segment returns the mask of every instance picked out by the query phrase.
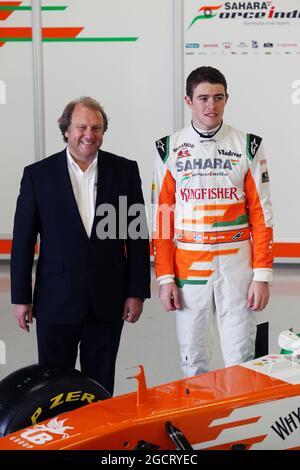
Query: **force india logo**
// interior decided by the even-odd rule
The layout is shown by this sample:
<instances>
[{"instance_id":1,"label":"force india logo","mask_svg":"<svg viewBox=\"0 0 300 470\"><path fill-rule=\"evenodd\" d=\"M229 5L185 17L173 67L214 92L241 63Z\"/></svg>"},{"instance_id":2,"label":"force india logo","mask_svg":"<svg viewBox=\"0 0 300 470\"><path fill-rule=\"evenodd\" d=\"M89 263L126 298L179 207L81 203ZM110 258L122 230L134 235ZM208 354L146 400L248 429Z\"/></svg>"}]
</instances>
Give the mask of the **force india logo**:
<instances>
[{"instance_id":1,"label":"force india logo","mask_svg":"<svg viewBox=\"0 0 300 470\"><path fill-rule=\"evenodd\" d=\"M216 17L219 19L265 19L269 20L274 19L300 19L300 10L286 11L278 11L271 1L260 2L256 1L242 1L240 2L226 2L223 4L213 6L209 5L203 6L199 8L197 16L194 17L188 28L189 29L197 22L200 20L205 20L212 19Z\"/></svg>"}]
</instances>

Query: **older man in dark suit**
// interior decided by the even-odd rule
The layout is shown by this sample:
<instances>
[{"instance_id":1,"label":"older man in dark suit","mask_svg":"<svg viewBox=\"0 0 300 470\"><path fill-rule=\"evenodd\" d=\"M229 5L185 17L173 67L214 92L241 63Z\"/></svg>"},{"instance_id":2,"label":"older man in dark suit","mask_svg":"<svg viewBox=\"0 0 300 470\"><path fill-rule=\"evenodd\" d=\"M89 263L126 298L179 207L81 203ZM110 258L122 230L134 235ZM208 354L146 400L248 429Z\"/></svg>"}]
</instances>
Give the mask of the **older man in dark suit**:
<instances>
[{"instance_id":1,"label":"older man in dark suit","mask_svg":"<svg viewBox=\"0 0 300 470\"><path fill-rule=\"evenodd\" d=\"M112 394L114 383L115 364L124 320L134 324L142 314L143 300L150 296L149 244L143 197L137 163L101 150L104 132L107 128L107 116L98 102L85 96L68 104L59 120L59 125L67 146L65 150L26 167L23 176L15 215L11 270L12 300L15 316L20 327L28 331L32 318L36 317L39 363L66 368L74 368L79 345L81 370L98 381ZM38 234L40 238L39 256L37 264L34 292L32 297L32 267Z\"/></svg>"}]
</instances>

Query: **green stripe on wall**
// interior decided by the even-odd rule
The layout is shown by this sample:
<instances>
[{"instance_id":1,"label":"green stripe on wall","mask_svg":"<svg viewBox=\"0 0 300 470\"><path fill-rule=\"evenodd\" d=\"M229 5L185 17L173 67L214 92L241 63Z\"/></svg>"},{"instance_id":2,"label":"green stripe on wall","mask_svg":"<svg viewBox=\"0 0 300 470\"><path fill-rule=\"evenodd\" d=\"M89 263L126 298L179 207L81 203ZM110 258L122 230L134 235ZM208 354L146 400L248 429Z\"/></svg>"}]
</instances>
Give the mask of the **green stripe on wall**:
<instances>
[{"instance_id":1,"label":"green stripe on wall","mask_svg":"<svg viewBox=\"0 0 300 470\"><path fill-rule=\"evenodd\" d=\"M133 42L138 40L138 37L116 38L111 37L113 38L45 38L44 37L43 42ZM32 38L1 38L0 36L0 42L28 42L32 41Z\"/></svg>"},{"instance_id":2,"label":"green stripe on wall","mask_svg":"<svg viewBox=\"0 0 300 470\"><path fill-rule=\"evenodd\" d=\"M132 42L137 41L138 37L99 37L91 38L81 37L79 38L43 38L43 42Z\"/></svg>"},{"instance_id":3,"label":"green stripe on wall","mask_svg":"<svg viewBox=\"0 0 300 470\"><path fill-rule=\"evenodd\" d=\"M32 9L32 7L28 6L0 6L0 11L31 11ZM66 6L43 6L42 5L41 10L46 11L62 11L66 9L68 7Z\"/></svg>"}]
</instances>

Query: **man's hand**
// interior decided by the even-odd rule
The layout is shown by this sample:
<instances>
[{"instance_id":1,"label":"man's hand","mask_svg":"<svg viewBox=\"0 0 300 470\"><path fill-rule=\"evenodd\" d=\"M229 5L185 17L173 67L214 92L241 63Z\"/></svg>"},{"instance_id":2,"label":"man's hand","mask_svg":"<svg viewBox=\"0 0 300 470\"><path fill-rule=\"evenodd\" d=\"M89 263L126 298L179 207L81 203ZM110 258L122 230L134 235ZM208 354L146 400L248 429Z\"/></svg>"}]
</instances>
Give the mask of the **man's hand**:
<instances>
[{"instance_id":1,"label":"man's hand","mask_svg":"<svg viewBox=\"0 0 300 470\"><path fill-rule=\"evenodd\" d=\"M28 332L29 332L29 323L33 323L32 306L31 304L15 304L14 307L14 315L19 326L24 330Z\"/></svg>"},{"instance_id":2,"label":"man's hand","mask_svg":"<svg viewBox=\"0 0 300 470\"><path fill-rule=\"evenodd\" d=\"M135 323L139 318L143 310L143 303L142 299L138 298L127 298L124 304L123 313L122 319L130 323Z\"/></svg>"},{"instance_id":3,"label":"man's hand","mask_svg":"<svg viewBox=\"0 0 300 470\"><path fill-rule=\"evenodd\" d=\"M181 306L179 291L179 290L174 281L172 283L161 285L159 289L159 297L165 310L168 311L172 311L183 308Z\"/></svg>"},{"instance_id":4,"label":"man's hand","mask_svg":"<svg viewBox=\"0 0 300 470\"><path fill-rule=\"evenodd\" d=\"M269 286L267 282L259 281L252 281L248 292L247 307L248 308L254 311L260 311L264 309L268 303L269 299Z\"/></svg>"}]
</instances>

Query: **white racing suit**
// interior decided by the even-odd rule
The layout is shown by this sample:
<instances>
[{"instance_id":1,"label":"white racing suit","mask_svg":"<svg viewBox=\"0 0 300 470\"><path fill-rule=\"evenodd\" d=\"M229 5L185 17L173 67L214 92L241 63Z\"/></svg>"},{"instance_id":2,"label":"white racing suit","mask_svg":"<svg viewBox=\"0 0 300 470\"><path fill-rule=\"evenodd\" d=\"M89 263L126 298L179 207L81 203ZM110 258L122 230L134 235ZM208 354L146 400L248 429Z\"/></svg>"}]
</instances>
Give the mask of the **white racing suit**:
<instances>
[{"instance_id":1,"label":"white racing suit","mask_svg":"<svg viewBox=\"0 0 300 470\"><path fill-rule=\"evenodd\" d=\"M256 330L255 312L246 308L248 290L252 280L271 282L272 272L272 210L270 200L268 171L260 137L242 132L223 123L217 133L212 138L205 138L191 125L171 136L164 137L156 142L157 150L152 191L153 197L153 241L157 279L161 285L174 280L180 289L182 308L176 312L176 326L180 347L183 372L187 377L209 370L208 339L212 314L216 315L224 361L226 366L247 361L254 358Z\"/></svg>"}]
</instances>

